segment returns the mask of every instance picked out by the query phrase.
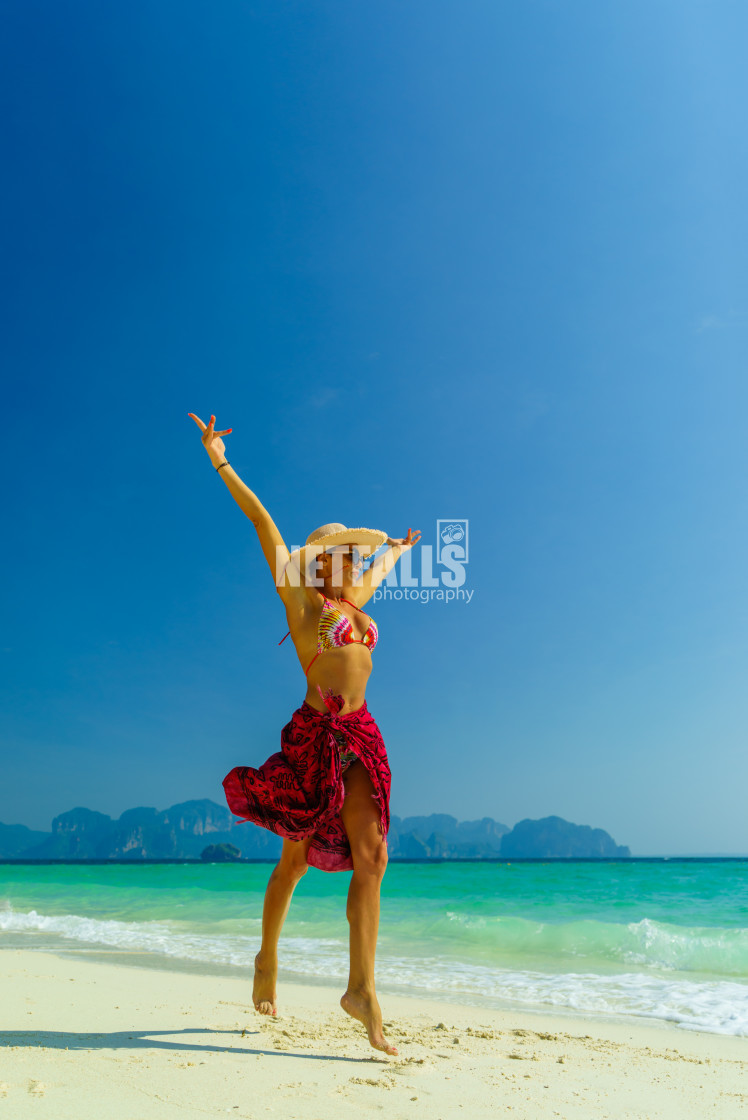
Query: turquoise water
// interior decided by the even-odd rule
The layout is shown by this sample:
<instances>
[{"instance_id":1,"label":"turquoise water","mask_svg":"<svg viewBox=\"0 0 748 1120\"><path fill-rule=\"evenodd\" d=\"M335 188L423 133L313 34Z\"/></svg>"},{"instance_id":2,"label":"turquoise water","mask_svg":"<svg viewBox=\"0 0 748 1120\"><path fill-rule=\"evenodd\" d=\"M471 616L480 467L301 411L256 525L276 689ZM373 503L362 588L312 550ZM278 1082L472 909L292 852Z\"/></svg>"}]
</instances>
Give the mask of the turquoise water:
<instances>
[{"instance_id":1,"label":"turquoise water","mask_svg":"<svg viewBox=\"0 0 748 1120\"><path fill-rule=\"evenodd\" d=\"M696 1029L748 1035L748 861L632 862L613 863L480 863L390 864L384 882L377 973L379 988L470 1002L660 1018ZM247 973L259 944L262 902L270 867L262 864L208 865L132 865L0 865L0 947L27 947L59 951L114 951L148 957L163 966L218 967ZM327 875L311 870L297 888L281 944L281 968L286 978L344 982L347 969L346 874Z\"/></svg>"}]
</instances>

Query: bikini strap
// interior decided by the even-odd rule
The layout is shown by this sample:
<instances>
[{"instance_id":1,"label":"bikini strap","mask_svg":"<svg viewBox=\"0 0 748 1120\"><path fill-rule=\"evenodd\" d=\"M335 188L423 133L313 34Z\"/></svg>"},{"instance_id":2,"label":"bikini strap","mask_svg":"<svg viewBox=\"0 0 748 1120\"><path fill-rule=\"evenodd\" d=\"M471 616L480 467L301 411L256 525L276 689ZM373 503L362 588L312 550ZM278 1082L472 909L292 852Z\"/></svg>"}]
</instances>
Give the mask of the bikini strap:
<instances>
[{"instance_id":1,"label":"bikini strap","mask_svg":"<svg viewBox=\"0 0 748 1120\"><path fill-rule=\"evenodd\" d=\"M340 600L354 607L354 609L358 610L362 613L366 613L359 607L355 604L344 598Z\"/></svg>"},{"instance_id":2,"label":"bikini strap","mask_svg":"<svg viewBox=\"0 0 748 1120\"><path fill-rule=\"evenodd\" d=\"M286 637L287 637L290 635L290 631L286 633L286 634L281 640L278 644L278 645L282 644Z\"/></svg>"}]
</instances>

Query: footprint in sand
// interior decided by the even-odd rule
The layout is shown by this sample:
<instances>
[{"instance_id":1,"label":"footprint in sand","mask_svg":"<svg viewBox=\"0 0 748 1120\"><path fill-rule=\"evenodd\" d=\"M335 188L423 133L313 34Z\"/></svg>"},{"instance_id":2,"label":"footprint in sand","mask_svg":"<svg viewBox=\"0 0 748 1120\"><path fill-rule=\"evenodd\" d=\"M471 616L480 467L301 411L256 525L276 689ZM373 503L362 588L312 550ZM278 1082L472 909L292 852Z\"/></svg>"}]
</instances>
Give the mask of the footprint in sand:
<instances>
[{"instance_id":1,"label":"footprint in sand","mask_svg":"<svg viewBox=\"0 0 748 1120\"><path fill-rule=\"evenodd\" d=\"M29 1080L28 1085L28 1093L35 1096L44 1096L46 1087L41 1081Z\"/></svg>"}]
</instances>

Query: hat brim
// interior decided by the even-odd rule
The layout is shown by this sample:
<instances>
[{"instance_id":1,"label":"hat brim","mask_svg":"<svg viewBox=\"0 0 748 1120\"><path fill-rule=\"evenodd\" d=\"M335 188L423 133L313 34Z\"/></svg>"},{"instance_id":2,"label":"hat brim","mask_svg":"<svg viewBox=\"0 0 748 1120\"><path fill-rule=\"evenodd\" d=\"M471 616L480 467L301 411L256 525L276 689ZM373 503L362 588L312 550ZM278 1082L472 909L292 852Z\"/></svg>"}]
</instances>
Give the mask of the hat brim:
<instances>
[{"instance_id":1,"label":"hat brim","mask_svg":"<svg viewBox=\"0 0 748 1120\"><path fill-rule=\"evenodd\" d=\"M385 543L388 535L383 531L364 528L350 528L331 533L319 538L312 543L291 551L290 557L299 561L301 567L311 560L316 559L324 552L336 546L349 545L358 548L362 555L369 556Z\"/></svg>"},{"instance_id":2,"label":"hat brim","mask_svg":"<svg viewBox=\"0 0 748 1120\"><path fill-rule=\"evenodd\" d=\"M387 539L387 534L383 531L364 528L347 528L343 530L338 530L316 539L313 543L305 546L305 548L316 550L316 555L338 545L349 545L358 547L360 551L365 551L367 555L380 547Z\"/></svg>"}]
</instances>

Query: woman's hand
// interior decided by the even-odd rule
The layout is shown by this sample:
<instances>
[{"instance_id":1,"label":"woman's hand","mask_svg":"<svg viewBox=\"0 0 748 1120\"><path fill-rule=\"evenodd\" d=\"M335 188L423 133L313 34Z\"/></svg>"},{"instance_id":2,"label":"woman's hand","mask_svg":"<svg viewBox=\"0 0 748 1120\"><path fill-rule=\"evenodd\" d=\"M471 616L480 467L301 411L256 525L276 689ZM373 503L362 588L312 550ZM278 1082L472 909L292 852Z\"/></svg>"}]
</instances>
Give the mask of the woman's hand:
<instances>
[{"instance_id":1,"label":"woman's hand","mask_svg":"<svg viewBox=\"0 0 748 1120\"><path fill-rule=\"evenodd\" d=\"M194 414L188 412L188 416L192 417L202 432L202 441L211 460L220 460L225 459L225 446L220 436L231 433L233 429L229 429L218 432L214 431L215 416L211 416L210 423L206 426L201 419Z\"/></svg>"},{"instance_id":2,"label":"woman's hand","mask_svg":"<svg viewBox=\"0 0 748 1120\"><path fill-rule=\"evenodd\" d=\"M417 544L421 536L421 530L416 530L415 532L409 528L407 538L401 539L388 538L386 542L388 546L399 546L402 548L409 548Z\"/></svg>"}]
</instances>

